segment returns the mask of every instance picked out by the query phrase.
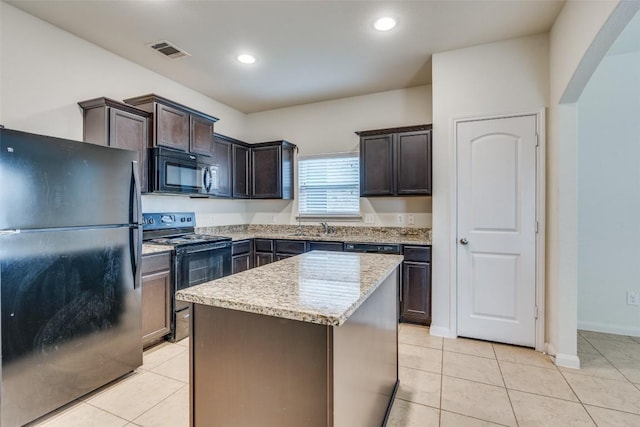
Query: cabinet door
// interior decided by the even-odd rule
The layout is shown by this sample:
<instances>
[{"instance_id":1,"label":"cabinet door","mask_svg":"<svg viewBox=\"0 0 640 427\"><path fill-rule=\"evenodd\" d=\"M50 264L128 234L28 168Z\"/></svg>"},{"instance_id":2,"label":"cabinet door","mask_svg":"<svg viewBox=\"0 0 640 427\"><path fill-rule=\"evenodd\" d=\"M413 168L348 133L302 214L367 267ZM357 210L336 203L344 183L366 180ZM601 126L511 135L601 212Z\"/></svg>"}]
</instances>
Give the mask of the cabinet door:
<instances>
[{"instance_id":1,"label":"cabinet door","mask_svg":"<svg viewBox=\"0 0 640 427\"><path fill-rule=\"evenodd\" d=\"M430 263L404 262L403 267L402 290L402 321L414 322L428 325L431 321L431 272Z\"/></svg>"},{"instance_id":2,"label":"cabinet door","mask_svg":"<svg viewBox=\"0 0 640 427\"><path fill-rule=\"evenodd\" d=\"M126 149L138 152L139 156L138 162L140 183L142 192L147 192L148 168L146 150L148 142L148 122L147 118L114 108L109 108L109 146L112 147Z\"/></svg>"},{"instance_id":3,"label":"cabinet door","mask_svg":"<svg viewBox=\"0 0 640 427\"><path fill-rule=\"evenodd\" d=\"M245 271L251 268L250 260L252 256L248 253L242 255L232 256L232 272L233 274Z\"/></svg>"},{"instance_id":4,"label":"cabinet door","mask_svg":"<svg viewBox=\"0 0 640 427\"><path fill-rule=\"evenodd\" d=\"M214 139L212 156L213 158L213 163L216 172L213 181L214 195L220 197L231 197L232 193L231 185L232 175L232 170L231 166L232 158L232 144L226 141Z\"/></svg>"},{"instance_id":5,"label":"cabinet door","mask_svg":"<svg viewBox=\"0 0 640 427\"><path fill-rule=\"evenodd\" d=\"M393 134L363 137L360 139L360 180L361 196L390 196L394 194L393 153Z\"/></svg>"},{"instance_id":6,"label":"cabinet door","mask_svg":"<svg viewBox=\"0 0 640 427\"><path fill-rule=\"evenodd\" d=\"M282 173L281 182L281 199L292 200L294 197L294 148L286 146L282 148L281 169Z\"/></svg>"},{"instance_id":7,"label":"cabinet door","mask_svg":"<svg viewBox=\"0 0 640 427\"><path fill-rule=\"evenodd\" d=\"M279 146L272 146L252 148L251 151L252 155L251 160L252 173L251 198L261 198L265 199L274 198L282 198L281 152L283 147Z\"/></svg>"},{"instance_id":8,"label":"cabinet door","mask_svg":"<svg viewBox=\"0 0 640 427\"><path fill-rule=\"evenodd\" d=\"M209 156L213 155L213 145L214 123L206 119L192 115L190 117L190 128L189 151L192 153Z\"/></svg>"},{"instance_id":9,"label":"cabinet door","mask_svg":"<svg viewBox=\"0 0 640 427\"><path fill-rule=\"evenodd\" d=\"M142 276L142 324L143 344L147 344L170 333L171 289L171 274L170 269Z\"/></svg>"},{"instance_id":10,"label":"cabinet door","mask_svg":"<svg viewBox=\"0 0 640 427\"><path fill-rule=\"evenodd\" d=\"M233 158L233 173L232 194L233 198L250 198L250 182L249 178L250 170L249 166L250 156L250 148L242 145L232 144Z\"/></svg>"},{"instance_id":11,"label":"cabinet door","mask_svg":"<svg viewBox=\"0 0 640 427\"><path fill-rule=\"evenodd\" d=\"M155 145L176 149L185 152L189 150L190 116L187 112L161 104L156 104L156 122L155 126L156 130Z\"/></svg>"},{"instance_id":12,"label":"cabinet door","mask_svg":"<svg viewBox=\"0 0 640 427\"><path fill-rule=\"evenodd\" d=\"M256 252L255 255L255 267L260 267L260 266L274 262L274 257L273 253L260 253Z\"/></svg>"},{"instance_id":13,"label":"cabinet door","mask_svg":"<svg viewBox=\"0 0 640 427\"><path fill-rule=\"evenodd\" d=\"M399 195L431 195L431 178L432 160L431 131L416 131L396 134L396 193Z\"/></svg>"}]
</instances>

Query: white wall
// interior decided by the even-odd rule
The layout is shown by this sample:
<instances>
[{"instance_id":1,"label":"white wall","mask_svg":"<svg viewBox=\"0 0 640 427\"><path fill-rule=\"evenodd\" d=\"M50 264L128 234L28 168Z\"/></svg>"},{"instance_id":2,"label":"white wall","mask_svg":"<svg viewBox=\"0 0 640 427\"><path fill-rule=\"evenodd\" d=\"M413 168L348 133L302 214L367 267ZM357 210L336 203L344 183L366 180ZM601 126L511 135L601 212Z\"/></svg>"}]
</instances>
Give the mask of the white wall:
<instances>
[{"instance_id":1,"label":"white wall","mask_svg":"<svg viewBox=\"0 0 640 427\"><path fill-rule=\"evenodd\" d=\"M576 330L577 326L577 246L578 232L577 227L578 205L577 199L578 125L576 102L585 85L610 45L640 6L640 2L596 1L589 2L570 0L565 5L550 31L550 107L548 111L547 146L547 194L546 267L546 312L548 351L556 356L556 365L578 367Z\"/></svg>"},{"instance_id":2,"label":"white wall","mask_svg":"<svg viewBox=\"0 0 640 427\"><path fill-rule=\"evenodd\" d=\"M246 117L249 131L248 142L255 142L285 139L298 145L300 156L325 153L358 151L359 138L354 131L432 123L431 86L420 86L413 88L340 99L250 114ZM363 215L370 213L374 214L375 226L398 226L396 219L398 213L414 213L416 227L431 227L431 197L403 197L401 198L361 198L361 211ZM294 223L297 210L295 202L277 201L249 201L247 214L251 223ZM362 222L351 222L347 225L369 225ZM434 145L438 144L438 140L434 140Z\"/></svg>"},{"instance_id":3,"label":"white wall","mask_svg":"<svg viewBox=\"0 0 640 427\"><path fill-rule=\"evenodd\" d=\"M640 205L640 122L640 52L606 57L591 78L577 103L579 132L578 161L578 325L580 329L640 336L640 307L626 305L626 292L633 290L640 292L640 223L639 219Z\"/></svg>"},{"instance_id":4,"label":"white wall","mask_svg":"<svg viewBox=\"0 0 640 427\"><path fill-rule=\"evenodd\" d=\"M215 130L242 138L246 125L246 115L162 76L122 58L0 1L0 86L2 90L0 105L2 124L9 128L77 140L82 140L82 113L76 102L88 99L104 96L118 100L149 93L155 93L220 118ZM182 197L143 196L143 207L144 211L177 209L196 211L198 225L236 224L246 221L246 203L239 201L211 200L192 200Z\"/></svg>"},{"instance_id":5,"label":"white wall","mask_svg":"<svg viewBox=\"0 0 640 427\"><path fill-rule=\"evenodd\" d=\"M432 235L433 245L432 254L434 267L432 275L433 309L432 333L447 336L456 336L455 321L449 304L456 297L450 294L452 285L449 269L452 264L450 231L455 228L455 219L451 215L450 203L453 190L451 183L453 144L453 122L455 118L539 110L548 103L548 36L545 34L481 45L469 48L435 54L433 58L433 96L434 128L433 179L433 228Z\"/></svg>"}]
</instances>

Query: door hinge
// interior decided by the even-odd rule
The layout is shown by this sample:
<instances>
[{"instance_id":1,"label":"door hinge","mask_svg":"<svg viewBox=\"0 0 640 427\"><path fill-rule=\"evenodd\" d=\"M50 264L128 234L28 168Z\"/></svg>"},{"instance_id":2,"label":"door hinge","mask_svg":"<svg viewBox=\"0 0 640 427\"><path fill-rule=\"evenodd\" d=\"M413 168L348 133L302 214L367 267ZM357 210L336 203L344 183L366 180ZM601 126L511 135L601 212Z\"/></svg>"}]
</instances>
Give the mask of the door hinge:
<instances>
[{"instance_id":1,"label":"door hinge","mask_svg":"<svg viewBox=\"0 0 640 427\"><path fill-rule=\"evenodd\" d=\"M539 223L536 219L535 226L535 233L538 234L539 232Z\"/></svg>"},{"instance_id":2,"label":"door hinge","mask_svg":"<svg viewBox=\"0 0 640 427\"><path fill-rule=\"evenodd\" d=\"M535 306L535 319L538 319L539 315L539 311L538 306Z\"/></svg>"},{"instance_id":3,"label":"door hinge","mask_svg":"<svg viewBox=\"0 0 640 427\"><path fill-rule=\"evenodd\" d=\"M536 132L535 136L536 138L535 146L538 147L539 145L539 134Z\"/></svg>"}]
</instances>

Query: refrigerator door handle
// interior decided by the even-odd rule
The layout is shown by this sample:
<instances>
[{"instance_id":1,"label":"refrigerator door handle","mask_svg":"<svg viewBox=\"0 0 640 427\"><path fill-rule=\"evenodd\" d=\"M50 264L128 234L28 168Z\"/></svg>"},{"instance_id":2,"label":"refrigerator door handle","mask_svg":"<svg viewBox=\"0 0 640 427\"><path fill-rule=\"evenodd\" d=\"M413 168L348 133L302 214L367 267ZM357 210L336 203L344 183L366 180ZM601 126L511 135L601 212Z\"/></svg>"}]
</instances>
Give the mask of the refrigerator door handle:
<instances>
[{"instance_id":1,"label":"refrigerator door handle","mask_svg":"<svg viewBox=\"0 0 640 427\"><path fill-rule=\"evenodd\" d=\"M130 243L130 254L131 260L132 270L134 277L134 289L140 288L140 282L141 280L139 272L140 252L141 244L140 235L141 231L138 226L131 226L130 231Z\"/></svg>"},{"instance_id":2,"label":"refrigerator door handle","mask_svg":"<svg viewBox=\"0 0 640 427\"><path fill-rule=\"evenodd\" d=\"M137 161L132 161L132 172L130 207L131 220L130 237L130 252L132 269L134 276L134 289L140 288L139 265L141 253L141 241L140 237L141 232L140 225L141 214L140 210L141 200L138 171L139 170Z\"/></svg>"},{"instance_id":3,"label":"refrigerator door handle","mask_svg":"<svg viewBox=\"0 0 640 427\"><path fill-rule=\"evenodd\" d=\"M132 176L130 198L130 223L136 224L140 224L141 216L140 208L141 202L141 198L139 184L139 170L137 161L132 161Z\"/></svg>"}]
</instances>

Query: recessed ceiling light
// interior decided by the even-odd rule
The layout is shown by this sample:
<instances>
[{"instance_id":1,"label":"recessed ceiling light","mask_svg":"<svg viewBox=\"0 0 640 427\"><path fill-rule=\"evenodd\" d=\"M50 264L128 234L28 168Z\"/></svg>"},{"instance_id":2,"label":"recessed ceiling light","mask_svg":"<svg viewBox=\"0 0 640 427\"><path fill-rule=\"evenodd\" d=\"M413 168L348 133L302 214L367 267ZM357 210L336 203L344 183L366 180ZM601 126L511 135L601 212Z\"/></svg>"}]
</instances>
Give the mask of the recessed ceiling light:
<instances>
[{"instance_id":1,"label":"recessed ceiling light","mask_svg":"<svg viewBox=\"0 0 640 427\"><path fill-rule=\"evenodd\" d=\"M386 31L390 30L396 26L396 20L390 17L383 17L378 19L374 22L374 28L379 31Z\"/></svg>"},{"instance_id":2,"label":"recessed ceiling light","mask_svg":"<svg viewBox=\"0 0 640 427\"><path fill-rule=\"evenodd\" d=\"M251 64L255 63L256 59L254 56L247 54L240 54L242 55L238 55L237 60L242 63L247 64Z\"/></svg>"}]
</instances>

